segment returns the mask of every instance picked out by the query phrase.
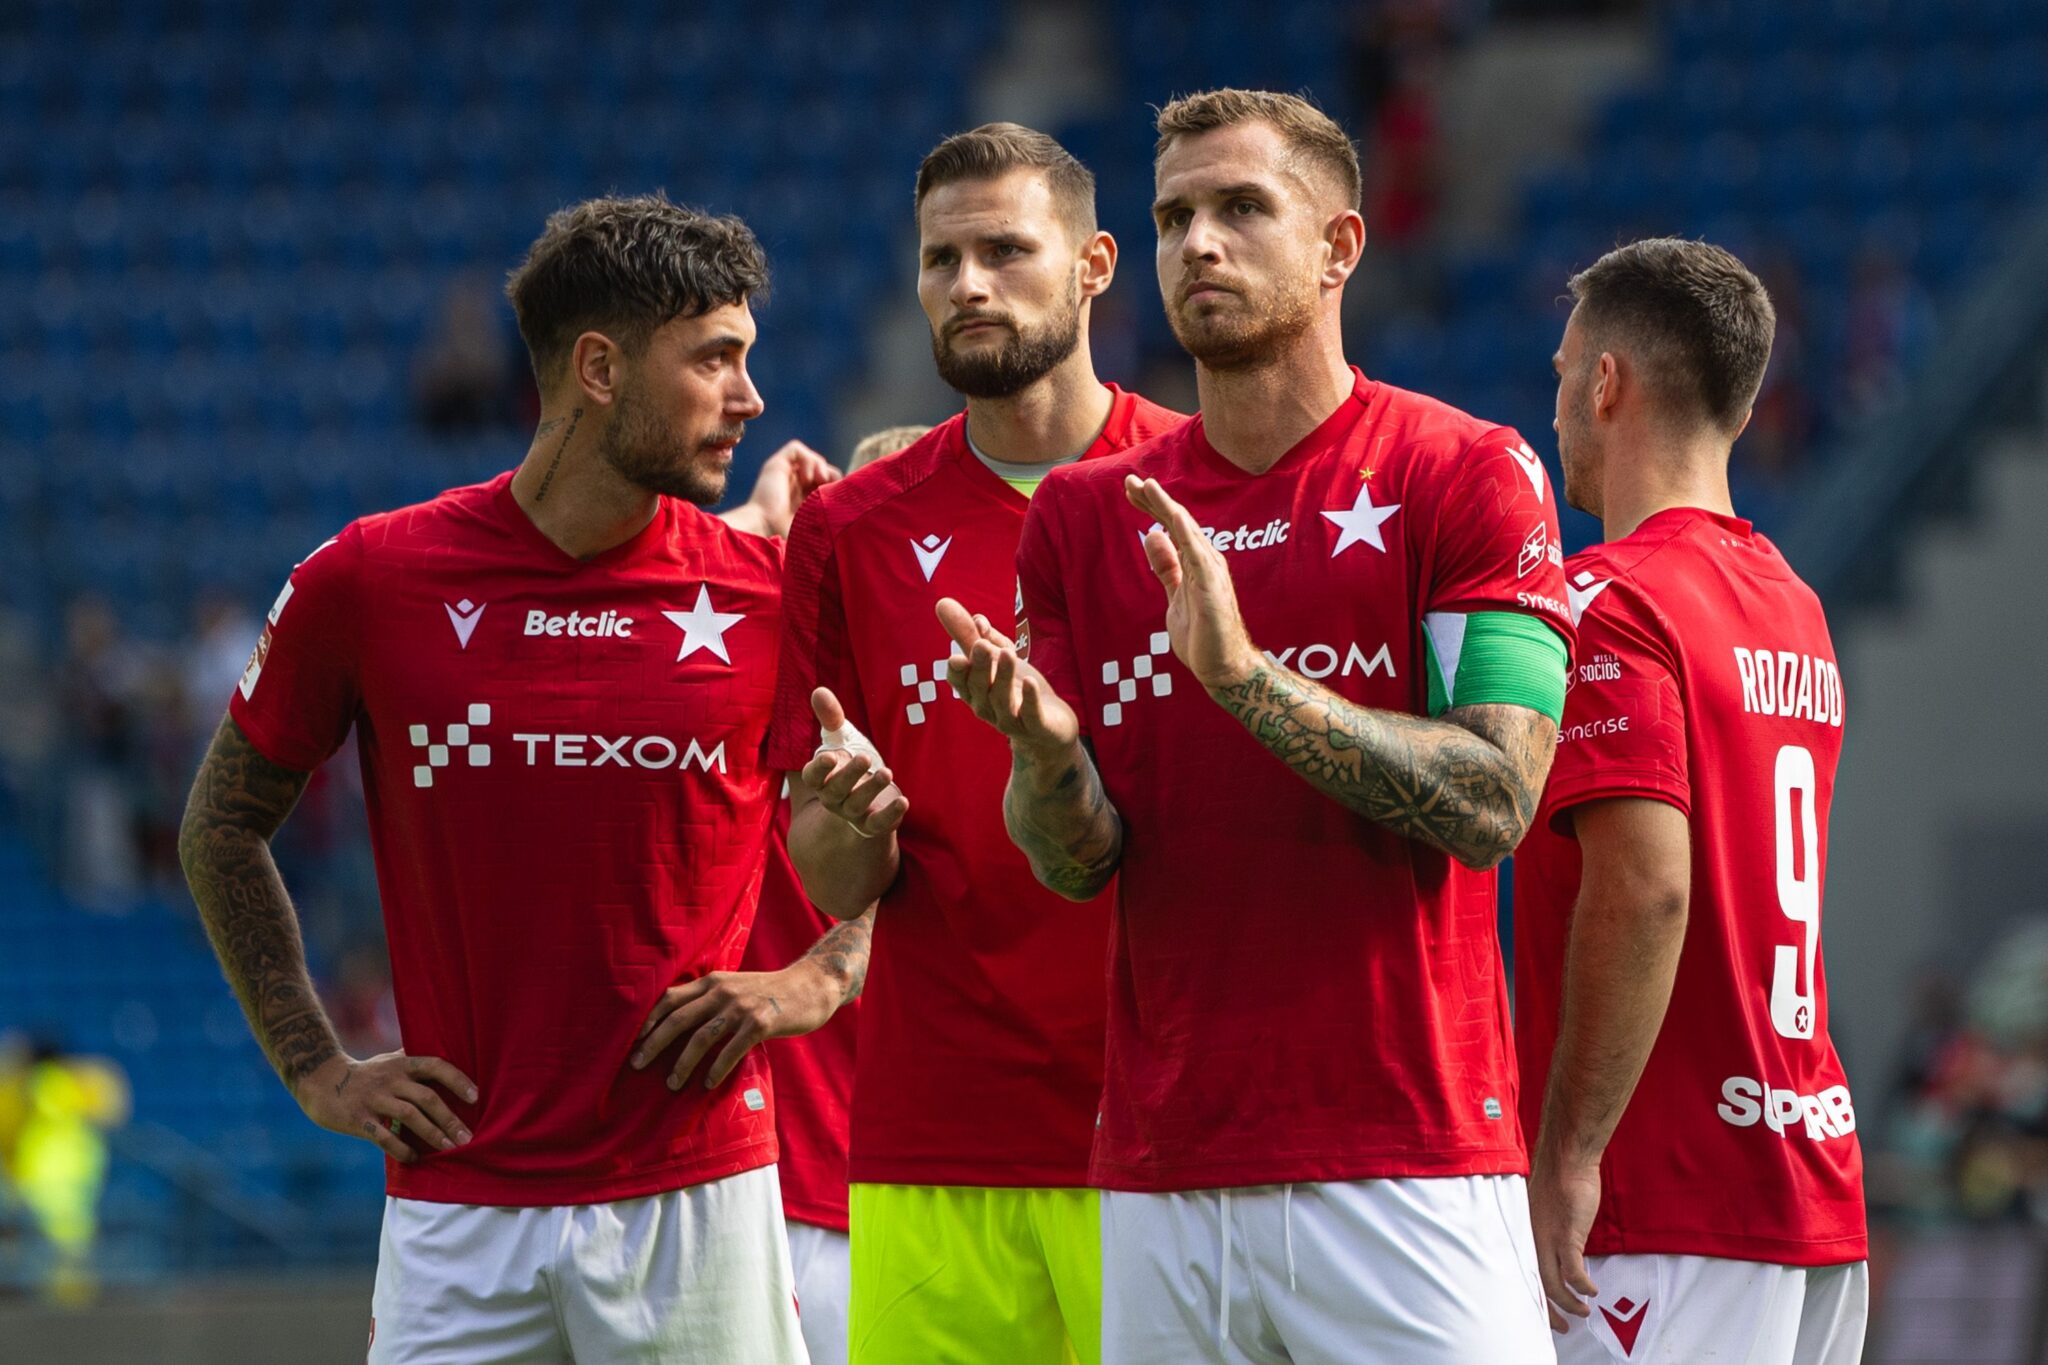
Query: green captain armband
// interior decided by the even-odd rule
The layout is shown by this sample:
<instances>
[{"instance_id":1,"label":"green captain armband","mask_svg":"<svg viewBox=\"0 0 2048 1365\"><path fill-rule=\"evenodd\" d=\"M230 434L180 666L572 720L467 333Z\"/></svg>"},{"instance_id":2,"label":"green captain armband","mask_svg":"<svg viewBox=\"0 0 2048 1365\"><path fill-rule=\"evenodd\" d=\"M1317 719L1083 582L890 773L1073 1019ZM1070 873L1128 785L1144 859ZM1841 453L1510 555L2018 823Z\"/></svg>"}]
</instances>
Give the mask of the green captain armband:
<instances>
[{"instance_id":1,"label":"green captain armband","mask_svg":"<svg viewBox=\"0 0 2048 1365\"><path fill-rule=\"evenodd\" d=\"M1423 620L1429 715L1435 717L1454 706L1497 704L1522 706L1561 721L1566 689L1568 650L1562 637L1543 621L1528 615L1507 611L1480 611L1468 613L1428 613Z\"/></svg>"}]
</instances>

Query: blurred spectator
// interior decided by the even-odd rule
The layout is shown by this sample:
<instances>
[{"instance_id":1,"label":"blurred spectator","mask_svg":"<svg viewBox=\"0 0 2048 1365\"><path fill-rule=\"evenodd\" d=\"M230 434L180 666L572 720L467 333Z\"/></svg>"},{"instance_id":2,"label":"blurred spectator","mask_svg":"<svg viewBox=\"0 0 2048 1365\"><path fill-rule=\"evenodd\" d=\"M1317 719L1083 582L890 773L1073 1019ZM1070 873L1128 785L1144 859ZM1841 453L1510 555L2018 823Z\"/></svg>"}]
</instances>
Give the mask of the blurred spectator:
<instances>
[{"instance_id":1,"label":"blurred spectator","mask_svg":"<svg viewBox=\"0 0 2048 1365\"><path fill-rule=\"evenodd\" d=\"M201 598L194 609L191 636L183 647L182 690L187 709L186 726L194 741L193 764L223 717L232 691L238 685L263 624L239 602L219 594L209 594Z\"/></svg>"},{"instance_id":2,"label":"blurred spectator","mask_svg":"<svg viewBox=\"0 0 2048 1365\"><path fill-rule=\"evenodd\" d=\"M1483 16L1474 0L1386 0L1382 3L1356 6L1351 36L1351 90L1356 102L1352 123L1354 130L1373 127L1383 106L1396 89L1403 63L1417 55L1440 57L1477 28Z\"/></svg>"},{"instance_id":3,"label":"blurred spectator","mask_svg":"<svg viewBox=\"0 0 2048 1365\"><path fill-rule=\"evenodd\" d=\"M1765 257L1758 272L1772 299L1777 314L1777 328L1769 365L1754 407L1751 423L1740 439L1739 458L1744 469L1768 479L1780 479L1802 460L1815 435L1816 417L1808 370L1806 314L1798 269L1790 257L1781 252Z\"/></svg>"},{"instance_id":4,"label":"blurred spectator","mask_svg":"<svg viewBox=\"0 0 2048 1365\"><path fill-rule=\"evenodd\" d=\"M57 671L56 692L62 712L66 773L61 868L66 889L79 903L98 909L124 908L141 889L143 878L137 831L138 804L137 775L142 750L136 706L145 671L140 653L126 638L107 603L91 596L75 599L67 613L64 656Z\"/></svg>"},{"instance_id":5,"label":"blurred spectator","mask_svg":"<svg viewBox=\"0 0 2048 1365\"><path fill-rule=\"evenodd\" d=\"M1929 295L1885 245L1872 242L1856 259L1847 305L1844 363L1845 405L1851 415L1865 411L1889 397L1929 348L1935 331L1935 312Z\"/></svg>"},{"instance_id":6,"label":"blurred spectator","mask_svg":"<svg viewBox=\"0 0 2048 1365\"><path fill-rule=\"evenodd\" d=\"M2022 922L1991 950L1970 981L1961 1005L1936 982L1925 986L1896 1091L1901 1097L1890 1135L1884 1197L1895 1206L1924 1217L1959 1217L1976 1222L2021 1221L2048 1226L2048 916Z\"/></svg>"},{"instance_id":7,"label":"blurred spectator","mask_svg":"<svg viewBox=\"0 0 2048 1365\"><path fill-rule=\"evenodd\" d=\"M36 646L33 625L25 616L0 608L0 795L19 805L28 805L25 799L50 788L41 778L59 743L59 710L55 690L47 685L45 669Z\"/></svg>"},{"instance_id":8,"label":"blurred spectator","mask_svg":"<svg viewBox=\"0 0 2048 1365\"><path fill-rule=\"evenodd\" d=\"M849 474L876 460L901 451L927 433L929 427L918 425L900 425L881 429L866 436L855 444L846 467Z\"/></svg>"},{"instance_id":9,"label":"blurred spectator","mask_svg":"<svg viewBox=\"0 0 2048 1365\"><path fill-rule=\"evenodd\" d=\"M43 1281L46 1297L65 1306L81 1306L97 1295L90 1261L98 1228L98 1205L106 1179L107 1149L104 1131L125 1125L131 1109L128 1081L118 1066L103 1059L69 1056L53 1042L37 1041L25 1066L0 1079L0 1090L13 1089L12 1102L0 1100L0 1112L11 1108L18 1117L0 1159L18 1196L53 1254Z\"/></svg>"},{"instance_id":10,"label":"blurred spectator","mask_svg":"<svg viewBox=\"0 0 2048 1365\"><path fill-rule=\"evenodd\" d=\"M1433 223L1440 199L1439 143L1440 129L1437 108L1437 82L1441 59L1433 48L1417 45L1397 53L1391 86L1374 114L1364 158L1367 181L1364 211L1371 239L1382 249L1400 250L1419 244Z\"/></svg>"},{"instance_id":11,"label":"blurred spectator","mask_svg":"<svg viewBox=\"0 0 2048 1365\"><path fill-rule=\"evenodd\" d=\"M521 420L523 367L518 363L506 329L501 298L486 278L475 274L456 277L444 296L440 315L415 365L414 392L417 419L426 430L438 435L463 435L509 428Z\"/></svg>"}]
</instances>

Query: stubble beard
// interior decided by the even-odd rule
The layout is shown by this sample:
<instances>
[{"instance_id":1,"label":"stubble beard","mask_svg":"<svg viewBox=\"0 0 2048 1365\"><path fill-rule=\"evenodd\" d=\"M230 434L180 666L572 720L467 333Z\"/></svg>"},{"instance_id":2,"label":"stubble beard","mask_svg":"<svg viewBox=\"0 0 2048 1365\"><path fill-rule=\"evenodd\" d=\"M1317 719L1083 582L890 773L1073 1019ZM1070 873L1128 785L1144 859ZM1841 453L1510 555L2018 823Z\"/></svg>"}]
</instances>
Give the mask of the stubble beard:
<instances>
[{"instance_id":1,"label":"stubble beard","mask_svg":"<svg viewBox=\"0 0 2048 1365\"><path fill-rule=\"evenodd\" d=\"M1209 369L1223 371L1253 369L1274 362L1294 341L1315 327L1317 292L1312 285L1256 300L1239 293L1235 308L1227 304L1202 316L1190 316L1185 301L1177 301L1166 309L1169 324L1179 344L1195 361Z\"/></svg>"},{"instance_id":2,"label":"stubble beard","mask_svg":"<svg viewBox=\"0 0 2048 1365\"><path fill-rule=\"evenodd\" d=\"M614 417L600 442L600 453L608 465L626 481L648 492L681 498L705 509L716 505L725 497L728 470L710 467L706 446L739 440L744 431L743 423L721 427L695 443L684 437L672 422L665 421L629 387L621 391Z\"/></svg>"},{"instance_id":3,"label":"stubble beard","mask_svg":"<svg viewBox=\"0 0 2048 1365\"><path fill-rule=\"evenodd\" d=\"M1565 410L1558 426L1558 444L1560 464L1564 474L1563 496L1567 505L1596 517L1603 515L1596 471L1600 462L1594 448L1595 441L1586 407L1587 401L1582 386L1568 397Z\"/></svg>"}]
</instances>

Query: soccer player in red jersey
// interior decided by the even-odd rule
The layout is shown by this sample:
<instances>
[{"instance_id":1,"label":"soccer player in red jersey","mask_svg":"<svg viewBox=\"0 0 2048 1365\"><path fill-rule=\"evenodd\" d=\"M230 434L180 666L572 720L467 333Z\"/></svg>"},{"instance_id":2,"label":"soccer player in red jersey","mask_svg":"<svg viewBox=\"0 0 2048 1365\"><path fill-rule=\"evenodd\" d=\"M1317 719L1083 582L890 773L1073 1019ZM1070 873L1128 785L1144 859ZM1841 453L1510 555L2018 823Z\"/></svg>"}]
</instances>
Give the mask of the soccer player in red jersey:
<instances>
[{"instance_id":1,"label":"soccer player in red jersey","mask_svg":"<svg viewBox=\"0 0 2048 1365\"><path fill-rule=\"evenodd\" d=\"M1569 282L1576 303L1559 346L1556 425L1569 503L1601 518L1606 541L1568 560L1566 587L1580 642L1556 757L1537 824L1515 860L1517 1043L1523 1067L1522 1122L1534 1145L1530 1206L1562 1361L1739 1359L1765 1365L1845 1365L1860 1359L1867 1305L1866 1225L1854 1107L1829 1032L1819 933L1828 821L1844 719L1842 683L1820 602L1769 542L1733 513L1726 468L1765 371L1776 319L1764 287L1735 257L1709 244L1663 239L1618 248Z\"/></svg>"},{"instance_id":2,"label":"soccer player in red jersey","mask_svg":"<svg viewBox=\"0 0 2048 1365\"><path fill-rule=\"evenodd\" d=\"M1568 634L1555 511L1539 461L1515 432L1364 377L1342 358L1340 296L1364 249L1356 152L1333 121L1295 96L1224 89L1175 101L1160 113L1155 206L1159 283L1176 336L1196 360L1202 416L1114 460L1054 472L1035 497L1018 553L1023 605L1016 648L983 614L941 603L957 644L948 676L1011 741L1008 828L1045 885L1085 900L1117 877L1104 1101L1092 1172L1103 1189L1105 1361L1388 1361L1484 1365L1551 1360L1531 1242L1492 872L1533 816L1563 700Z\"/></svg>"},{"instance_id":3,"label":"soccer player in red jersey","mask_svg":"<svg viewBox=\"0 0 2048 1365\"><path fill-rule=\"evenodd\" d=\"M869 928L843 929L816 908L805 894L786 847L789 807L787 795L778 807L776 836L770 843L758 910L739 973L714 982L723 990L708 997L707 1009L728 1005L756 1008L755 1031L764 1036L787 1006L800 1009L807 957L826 970L809 973L811 1008L827 1021L814 1031L779 1041L768 1051L775 1088L778 1173L796 1287L800 1324L812 1365L844 1365L850 1270L848 1195L849 1118L856 1060L857 996L865 970L858 957Z\"/></svg>"},{"instance_id":4,"label":"soccer player in red jersey","mask_svg":"<svg viewBox=\"0 0 2048 1365\"><path fill-rule=\"evenodd\" d=\"M947 138L918 171L919 288L941 377L966 397L966 411L806 503L792 529L785 586L784 646L769 761L798 774L790 850L815 901L835 917L874 925L872 978L862 1004L851 1140L852 1359L858 1362L950 1361L1026 1365L1098 1359L1099 1213L1086 1173L1101 1083L1108 904L1072 905L1037 886L1000 822L1007 747L953 698L944 678L949 639L931 612L940 595L956 596L1007 627L1016 597L1015 550L1030 496L1050 467L1118 452L1183 419L1096 379L1086 335L1091 301L1111 285L1116 244L1096 227L1093 176L1049 136L1003 123Z\"/></svg>"},{"instance_id":5,"label":"soccer player in red jersey","mask_svg":"<svg viewBox=\"0 0 2048 1365\"><path fill-rule=\"evenodd\" d=\"M180 841L186 871L213 944L272 1063L315 1123L375 1142L389 1157L370 1361L803 1360L774 1169L773 1112L760 1058L736 1058L729 1079L651 1061L643 1032L739 957L752 917L779 776L762 763L780 626L780 547L698 510L721 497L734 446L763 405L746 369L766 260L748 228L649 197L592 200L554 215L508 287L544 398L540 427L516 472L349 525L297 567L285 586L194 785ZM359 1061L343 1053L308 978L294 912L267 846L317 765L357 730L405 1051ZM790 474L789 501L819 476Z\"/></svg>"}]
</instances>

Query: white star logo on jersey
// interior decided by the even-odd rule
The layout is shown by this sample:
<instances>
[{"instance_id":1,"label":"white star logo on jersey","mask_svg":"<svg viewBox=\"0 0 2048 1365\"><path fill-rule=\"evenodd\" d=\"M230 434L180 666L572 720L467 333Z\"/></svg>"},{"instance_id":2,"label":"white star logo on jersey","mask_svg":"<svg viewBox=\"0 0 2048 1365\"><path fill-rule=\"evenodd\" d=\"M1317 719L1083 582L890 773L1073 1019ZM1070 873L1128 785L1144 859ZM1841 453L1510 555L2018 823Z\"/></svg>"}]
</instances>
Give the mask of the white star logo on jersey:
<instances>
[{"instance_id":1,"label":"white star logo on jersey","mask_svg":"<svg viewBox=\"0 0 2048 1365\"><path fill-rule=\"evenodd\" d=\"M1322 515L1340 528L1341 533L1331 553L1333 559L1353 544L1364 543L1384 553L1386 549L1382 533L1382 525L1399 510L1402 504L1373 505L1369 482L1362 482L1353 505L1348 510L1338 511L1324 510Z\"/></svg>"},{"instance_id":2,"label":"white star logo on jersey","mask_svg":"<svg viewBox=\"0 0 2048 1365\"><path fill-rule=\"evenodd\" d=\"M460 649L466 650L482 614L488 604L473 604L470 599L465 598L456 604L443 604L457 637Z\"/></svg>"},{"instance_id":3,"label":"white star logo on jersey","mask_svg":"<svg viewBox=\"0 0 2048 1365\"><path fill-rule=\"evenodd\" d=\"M701 585L695 604L689 612L663 611L662 616L684 631L684 638L675 661L682 661L700 649L709 651L728 664L732 662L724 640L725 632L745 618L743 613L719 613L712 608L707 585Z\"/></svg>"},{"instance_id":4,"label":"white star logo on jersey","mask_svg":"<svg viewBox=\"0 0 2048 1365\"><path fill-rule=\"evenodd\" d=\"M1592 570L1582 570L1566 584L1569 613L1574 626L1578 625L1585 612L1613 580L1596 580Z\"/></svg>"},{"instance_id":5,"label":"white star logo on jersey","mask_svg":"<svg viewBox=\"0 0 2048 1365\"><path fill-rule=\"evenodd\" d=\"M925 581L930 582L937 568L952 544L953 537L949 536L942 541L936 534L929 534L920 541L912 539L911 544Z\"/></svg>"},{"instance_id":6,"label":"white star logo on jersey","mask_svg":"<svg viewBox=\"0 0 2048 1365\"><path fill-rule=\"evenodd\" d=\"M1511 448L1507 451L1516 461L1528 478L1539 504L1544 500L1544 475L1541 460L1525 442Z\"/></svg>"}]
</instances>

